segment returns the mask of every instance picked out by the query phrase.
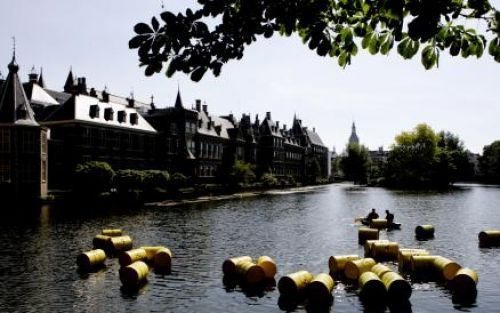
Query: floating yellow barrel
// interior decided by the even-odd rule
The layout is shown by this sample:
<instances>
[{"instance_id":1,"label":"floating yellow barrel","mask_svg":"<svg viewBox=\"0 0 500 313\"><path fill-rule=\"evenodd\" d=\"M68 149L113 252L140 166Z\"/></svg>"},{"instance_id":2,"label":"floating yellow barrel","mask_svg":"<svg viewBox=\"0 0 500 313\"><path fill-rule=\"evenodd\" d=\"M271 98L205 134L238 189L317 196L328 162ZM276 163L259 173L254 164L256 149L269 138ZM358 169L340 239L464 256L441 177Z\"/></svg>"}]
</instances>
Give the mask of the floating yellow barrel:
<instances>
[{"instance_id":1,"label":"floating yellow barrel","mask_svg":"<svg viewBox=\"0 0 500 313\"><path fill-rule=\"evenodd\" d=\"M389 242L389 240L367 240L364 244L365 257L372 257L372 247L375 242Z\"/></svg>"},{"instance_id":2,"label":"floating yellow barrel","mask_svg":"<svg viewBox=\"0 0 500 313\"><path fill-rule=\"evenodd\" d=\"M146 250L145 250L141 248L139 249L135 249L127 251L122 252L119 256L119 262L121 267L127 266L137 261L146 261L147 259L147 255Z\"/></svg>"},{"instance_id":3,"label":"floating yellow barrel","mask_svg":"<svg viewBox=\"0 0 500 313\"><path fill-rule=\"evenodd\" d=\"M244 262L239 262L237 265L237 269L236 267L237 272L247 284L258 284L264 281L265 277L265 273L262 267L255 264L255 263L248 261Z\"/></svg>"},{"instance_id":4,"label":"floating yellow barrel","mask_svg":"<svg viewBox=\"0 0 500 313\"><path fill-rule=\"evenodd\" d=\"M99 234L95 236L93 240L93 245L94 249L101 249L105 250L106 249L108 240L112 237L109 236Z\"/></svg>"},{"instance_id":5,"label":"floating yellow barrel","mask_svg":"<svg viewBox=\"0 0 500 313\"><path fill-rule=\"evenodd\" d=\"M171 268L171 264L172 254L171 250L165 247L161 247L163 248L157 250L155 254L153 259L155 270L165 271L169 271Z\"/></svg>"},{"instance_id":6,"label":"floating yellow barrel","mask_svg":"<svg viewBox=\"0 0 500 313\"><path fill-rule=\"evenodd\" d=\"M124 286L129 287L136 287L140 285L140 283L146 280L149 273L149 268L147 264L141 261L131 263L133 264L121 268L119 272L120 280Z\"/></svg>"},{"instance_id":7,"label":"floating yellow barrel","mask_svg":"<svg viewBox=\"0 0 500 313\"><path fill-rule=\"evenodd\" d=\"M147 256L147 260L148 262L152 262L154 261L154 257L158 250L159 250L166 247L163 246L142 246L141 249L144 249L146 252Z\"/></svg>"},{"instance_id":8,"label":"floating yellow barrel","mask_svg":"<svg viewBox=\"0 0 500 313\"><path fill-rule=\"evenodd\" d=\"M102 235L110 236L111 237L122 236L123 234L122 230L120 229L103 229L101 232Z\"/></svg>"},{"instance_id":9,"label":"floating yellow barrel","mask_svg":"<svg viewBox=\"0 0 500 313\"><path fill-rule=\"evenodd\" d=\"M425 224L427 225L420 225L415 228L415 232L416 236L418 239L422 239L433 238L434 236L435 229L433 225Z\"/></svg>"},{"instance_id":10,"label":"floating yellow barrel","mask_svg":"<svg viewBox=\"0 0 500 313\"><path fill-rule=\"evenodd\" d=\"M414 256L427 256L430 254L424 249L399 249L398 258L398 268L400 272L410 271L411 269L411 257Z\"/></svg>"},{"instance_id":11,"label":"floating yellow barrel","mask_svg":"<svg viewBox=\"0 0 500 313\"><path fill-rule=\"evenodd\" d=\"M117 237L110 237L107 242L107 247L108 251L117 252L126 251L131 250L133 246L132 239L128 236L119 236Z\"/></svg>"},{"instance_id":12,"label":"floating yellow barrel","mask_svg":"<svg viewBox=\"0 0 500 313\"><path fill-rule=\"evenodd\" d=\"M448 281L452 280L455 276L457 272L461 269L461 266L457 263L449 259L439 256L435 258L434 263L435 269L440 273L441 273L443 278Z\"/></svg>"},{"instance_id":13,"label":"floating yellow barrel","mask_svg":"<svg viewBox=\"0 0 500 313\"><path fill-rule=\"evenodd\" d=\"M371 272L366 272L361 274L358 280L359 288L360 286L360 297L364 300L383 300L387 294L386 288L381 280L375 273Z\"/></svg>"},{"instance_id":14,"label":"floating yellow barrel","mask_svg":"<svg viewBox=\"0 0 500 313\"><path fill-rule=\"evenodd\" d=\"M477 273L473 270L468 268L463 268L458 271L454 277L451 282L451 286L454 293L459 296L471 297L475 297L477 293L476 286L478 282L478 277Z\"/></svg>"},{"instance_id":15,"label":"floating yellow barrel","mask_svg":"<svg viewBox=\"0 0 500 313\"><path fill-rule=\"evenodd\" d=\"M416 274L425 273L429 273L434 270L434 260L438 257L436 256L428 256L430 255L424 256L412 255L410 258L410 264L411 272Z\"/></svg>"},{"instance_id":16,"label":"floating yellow barrel","mask_svg":"<svg viewBox=\"0 0 500 313\"><path fill-rule=\"evenodd\" d=\"M334 280L329 274L321 273L314 277L313 279L307 287L308 293L309 298L315 301L320 301L322 302L327 301L331 298L331 294L334 286Z\"/></svg>"},{"instance_id":17,"label":"floating yellow barrel","mask_svg":"<svg viewBox=\"0 0 500 313\"><path fill-rule=\"evenodd\" d=\"M500 230L484 230L486 231L481 231L478 236L480 246L484 247L495 246L500 246Z\"/></svg>"},{"instance_id":18,"label":"floating yellow barrel","mask_svg":"<svg viewBox=\"0 0 500 313\"><path fill-rule=\"evenodd\" d=\"M238 264L244 262L252 262L252 258L249 256L239 256L241 257L236 257L228 259L224 261L222 267L224 275L233 275L237 274L237 273L236 269Z\"/></svg>"},{"instance_id":19,"label":"floating yellow barrel","mask_svg":"<svg viewBox=\"0 0 500 313\"><path fill-rule=\"evenodd\" d=\"M370 228L363 227L358 229L358 242L359 244L363 244L368 240L378 240L379 238L379 230Z\"/></svg>"},{"instance_id":20,"label":"floating yellow barrel","mask_svg":"<svg viewBox=\"0 0 500 313\"><path fill-rule=\"evenodd\" d=\"M331 273L336 273L342 271L344 271L344 269L346 262L360 259L358 255L343 255L339 256L330 256L329 261L329 268Z\"/></svg>"},{"instance_id":21,"label":"floating yellow barrel","mask_svg":"<svg viewBox=\"0 0 500 313\"><path fill-rule=\"evenodd\" d=\"M385 273L392 272L392 270L387 266L383 264L379 263L377 263L369 270L378 276L381 280Z\"/></svg>"},{"instance_id":22,"label":"floating yellow barrel","mask_svg":"<svg viewBox=\"0 0 500 313\"><path fill-rule=\"evenodd\" d=\"M410 283L398 274L394 272L388 272L383 275L382 280L387 290L388 298L395 300L407 300L411 297L412 289Z\"/></svg>"},{"instance_id":23,"label":"floating yellow barrel","mask_svg":"<svg viewBox=\"0 0 500 313\"><path fill-rule=\"evenodd\" d=\"M374 242L371 249L372 251L372 257L377 260L396 260L398 256L399 250L399 246L397 242Z\"/></svg>"},{"instance_id":24,"label":"floating yellow barrel","mask_svg":"<svg viewBox=\"0 0 500 313\"><path fill-rule=\"evenodd\" d=\"M313 279L313 275L306 271L297 271L299 272L292 273L282 277L281 278L278 283L278 289L281 295L287 297L293 297L299 295L304 292L305 289Z\"/></svg>"},{"instance_id":25,"label":"floating yellow barrel","mask_svg":"<svg viewBox=\"0 0 500 313\"><path fill-rule=\"evenodd\" d=\"M370 270L376 263L374 259L370 258L363 258L365 259L361 259L352 261L348 261L345 265L344 272L345 272L345 276L349 279L355 280L358 279L361 274Z\"/></svg>"},{"instance_id":26,"label":"floating yellow barrel","mask_svg":"<svg viewBox=\"0 0 500 313\"><path fill-rule=\"evenodd\" d=\"M261 267L262 267L263 270L265 274L266 279L274 279L275 276L277 272L277 268L276 264L274 260L268 256L261 256L257 261L257 265Z\"/></svg>"},{"instance_id":27,"label":"floating yellow barrel","mask_svg":"<svg viewBox=\"0 0 500 313\"><path fill-rule=\"evenodd\" d=\"M364 217L357 217L354 219L354 223L361 223L363 221Z\"/></svg>"},{"instance_id":28,"label":"floating yellow barrel","mask_svg":"<svg viewBox=\"0 0 500 313\"><path fill-rule=\"evenodd\" d=\"M387 228L388 224L387 219L372 219L370 223L370 227L373 228L379 229L383 229Z\"/></svg>"},{"instance_id":29,"label":"floating yellow barrel","mask_svg":"<svg viewBox=\"0 0 500 313\"><path fill-rule=\"evenodd\" d=\"M81 253L77 258L77 264L79 268L85 270L89 270L93 268L103 264L104 263L106 259L106 255L104 250L100 249L95 249L97 250L92 250L87 252Z\"/></svg>"}]
</instances>

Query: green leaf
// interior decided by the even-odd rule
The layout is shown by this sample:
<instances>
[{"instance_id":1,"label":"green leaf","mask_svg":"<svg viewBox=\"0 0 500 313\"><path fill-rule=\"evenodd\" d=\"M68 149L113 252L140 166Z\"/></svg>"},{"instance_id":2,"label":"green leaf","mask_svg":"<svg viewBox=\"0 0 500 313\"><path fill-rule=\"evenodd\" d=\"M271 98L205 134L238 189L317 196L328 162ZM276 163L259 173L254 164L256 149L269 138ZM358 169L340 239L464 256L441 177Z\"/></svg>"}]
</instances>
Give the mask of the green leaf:
<instances>
[{"instance_id":1,"label":"green leaf","mask_svg":"<svg viewBox=\"0 0 500 313\"><path fill-rule=\"evenodd\" d=\"M191 80L196 81L194 82L199 82L202 78L206 72L207 71L207 67L203 66L201 66L197 68L191 73Z\"/></svg>"},{"instance_id":2,"label":"green leaf","mask_svg":"<svg viewBox=\"0 0 500 313\"><path fill-rule=\"evenodd\" d=\"M377 54L380 48L380 42L377 34L373 34L375 35L371 38L369 45L369 52L373 55Z\"/></svg>"},{"instance_id":3,"label":"green leaf","mask_svg":"<svg viewBox=\"0 0 500 313\"><path fill-rule=\"evenodd\" d=\"M388 35L387 37L381 46L381 48L380 50L383 55L387 55L392 48L394 43L394 38L392 35Z\"/></svg>"},{"instance_id":4,"label":"green leaf","mask_svg":"<svg viewBox=\"0 0 500 313\"><path fill-rule=\"evenodd\" d=\"M362 41L362 47L363 49L367 49L368 45L369 46L371 39L373 35L373 32L368 32L370 33L367 33L364 37Z\"/></svg>"},{"instance_id":5,"label":"green leaf","mask_svg":"<svg viewBox=\"0 0 500 313\"><path fill-rule=\"evenodd\" d=\"M432 45L428 45L430 46L425 47L422 52L422 56L421 61L424 66L427 70L431 69L435 64L436 66L437 60L436 49Z\"/></svg>"},{"instance_id":6,"label":"green leaf","mask_svg":"<svg viewBox=\"0 0 500 313\"><path fill-rule=\"evenodd\" d=\"M483 57L482 56L484 52L484 47L482 42L481 41L477 43L476 48L476 54L477 58Z\"/></svg>"},{"instance_id":7,"label":"green leaf","mask_svg":"<svg viewBox=\"0 0 500 313\"><path fill-rule=\"evenodd\" d=\"M343 68L345 68L347 61L347 54L345 51L341 53L338 59L338 64Z\"/></svg>"}]
</instances>

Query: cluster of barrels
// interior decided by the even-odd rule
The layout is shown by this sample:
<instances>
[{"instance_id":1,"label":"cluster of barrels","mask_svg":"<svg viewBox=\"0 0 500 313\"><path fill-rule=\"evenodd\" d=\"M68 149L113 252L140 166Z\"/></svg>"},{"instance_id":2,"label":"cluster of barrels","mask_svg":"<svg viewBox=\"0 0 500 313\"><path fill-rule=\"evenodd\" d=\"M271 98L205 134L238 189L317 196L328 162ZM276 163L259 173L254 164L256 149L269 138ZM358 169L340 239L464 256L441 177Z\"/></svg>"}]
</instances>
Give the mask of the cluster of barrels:
<instances>
[{"instance_id":1,"label":"cluster of barrels","mask_svg":"<svg viewBox=\"0 0 500 313\"><path fill-rule=\"evenodd\" d=\"M136 288L145 283L149 274L150 265L154 267L155 271L162 273L170 273L172 254L169 249L163 246L144 246L139 248L133 249L133 242L131 237L123 234L122 229L103 229L101 233L95 236L93 240L93 250L80 253L77 258L77 264L80 271L89 272L104 266L107 257L117 257L120 265L119 276L123 286L130 288Z\"/></svg>"},{"instance_id":2,"label":"cluster of barrels","mask_svg":"<svg viewBox=\"0 0 500 313\"><path fill-rule=\"evenodd\" d=\"M478 236L479 242L480 247L496 247L500 246L500 230L484 230L486 231L481 231Z\"/></svg>"},{"instance_id":3,"label":"cluster of barrels","mask_svg":"<svg viewBox=\"0 0 500 313\"><path fill-rule=\"evenodd\" d=\"M386 300L402 302L406 301L410 298L412 291L410 283L397 273L387 266L381 263L377 263L375 259L367 257L361 258L357 255L342 255L338 256L331 256L329 259L329 267L332 274L342 276L351 281L357 281L360 290L359 295L363 302L381 302Z\"/></svg>"},{"instance_id":4,"label":"cluster of barrels","mask_svg":"<svg viewBox=\"0 0 500 313\"><path fill-rule=\"evenodd\" d=\"M267 281L274 281L274 278L277 272L276 262L269 256L260 256L255 263L251 256L240 256L231 258L224 261L222 267L225 278L239 280L240 283L249 286L257 286Z\"/></svg>"},{"instance_id":5,"label":"cluster of barrels","mask_svg":"<svg viewBox=\"0 0 500 313\"><path fill-rule=\"evenodd\" d=\"M414 280L435 281L445 281L455 295L465 300L471 300L475 298L477 294L477 289L478 275L474 270L467 268L463 268L457 263L445 257L430 254L427 250L422 249L400 248L398 243L385 240L367 240L364 245L365 254L366 260L389 261L397 261L399 273L410 274ZM365 261L369 264L360 268L363 269L370 265L370 261ZM346 269L346 277L350 277ZM354 271L359 270L357 266ZM382 275L378 276L383 280Z\"/></svg>"}]
</instances>

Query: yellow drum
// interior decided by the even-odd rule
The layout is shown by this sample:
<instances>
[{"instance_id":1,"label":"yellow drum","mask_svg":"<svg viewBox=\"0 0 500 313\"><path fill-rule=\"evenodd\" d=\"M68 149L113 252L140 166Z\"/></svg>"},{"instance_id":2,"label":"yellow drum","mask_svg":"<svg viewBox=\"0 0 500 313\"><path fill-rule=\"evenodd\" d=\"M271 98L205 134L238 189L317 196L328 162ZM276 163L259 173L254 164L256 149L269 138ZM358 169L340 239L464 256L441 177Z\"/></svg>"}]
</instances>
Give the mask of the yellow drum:
<instances>
[{"instance_id":1,"label":"yellow drum","mask_svg":"<svg viewBox=\"0 0 500 313\"><path fill-rule=\"evenodd\" d=\"M461 266L457 263L449 259L439 256L434 260L434 265L437 271L437 272L441 273L443 278L448 281L452 280L455 276L457 272L461 269Z\"/></svg>"},{"instance_id":2,"label":"yellow drum","mask_svg":"<svg viewBox=\"0 0 500 313\"><path fill-rule=\"evenodd\" d=\"M258 284L263 282L265 278L265 273L262 267L259 266L252 262L242 262L238 263L237 268L236 267L237 272L241 277L245 283L252 285Z\"/></svg>"},{"instance_id":3,"label":"yellow drum","mask_svg":"<svg viewBox=\"0 0 500 313\"><path fill-rule=\"evenodd\" d=\"M81 253L77 258L77 264L80 269L85 270L91 270L91 269L104 264L106 257L105 251L101 249L95 249L97 250L92 250L87 252Z\"/></svg>"},{"instance_id":4,"label":"yellow drum","mask_svg":"<svg viewBox=\"0 0 500 313\"><path fill-rule=\"evenodd\" d=\"M119 260L120 266L127 266L137 261L146 261L147 259L147 254L145 250L143 249L135 249L123 252L119 255Z\"/></svg>"},{"instance_id":5,"label":"yellow drum","mask_svg":"<svg viewBox=\"0 0 500 313\"><path fill-rule=\"evenodd\" d=\"M282 277L281 278L278 283L278 289L281 295L287 297L294 297L302 294L313 279L313 275L306 271L297 271L299 272L292 273Z\"/></svg>"},{"instance_id":6,"label":"yellow drum","mask_svg":"<svg viewBox=\"0 0 500 313\"><path fill-rule=\"evenodd\" d=\"M139 261L127 266L120 269L119 273L120 279L123 285L127 287L136 287L146 280L149 273L149 268L147 264L141 261Z\"/></svg>"},{"instance_id":7,"label":"yellow drum","mask_svg":"<svg viewBox=\"0 0 500 313\"><path fill-rule=\"evenodd\" d=\"M336 273L342 271L344 271L345 264L349 261L357 260L360 259L358 255L342 255L340 256L330 256L329 261L329 268L331 273Z\"/></svg>"},{"instance_id":8,"label":"yellow drum","mask_svg":"<svg viewBox=\"0 0 500 313\"><path fill-rule=\"evenodd\" d=\"M275 276L277 272L277 267L275 261L271 258L267 256L261 256L257 261L257 265L261 267L264 271L266 279L274 279Z\"/></svg>"},{"instance_id":9,"label":"yellow drum","mask_svg":"<svg viewBox=\"0 0 500 313\"><path fill-rule=\"evenodd\" d=\"M357 280L361 274L370 270L376 263L374 259L370 258L363 258L365 259L361 259L347 262L345 265L345 270L344 270L346 278L353 280Z\"/></svg>"},{"instance_id":10,"label":"yellow drum","mask_svg":"<svg viewBox=\"0 0 500 313\"><path fill-rule=\"evenodd\" d=\"M252 262L252 258L249 256L239 256L241 257L236 257L228 259L224 261L222 267L224 275L233 275L238 274L236 270L239 263L246 262Z\"/></svg>"},{"instance_id":11,"label":"yellow drum","mask_svg":"<svg viewBox=\"0 0 500 313\"><path fill-rule=\"evenodd\" d=\"M363 227L358 229L358 243L362 245L368 240L378 240L379 238L379 230L377 229L375 229Z\"/></svg>"},{"instance_id":12,"label":"yellow drum","mask_svg":"<svg viewBox=\"0 0 500 313\"><path fill-rule=\"evenodd\" d=\"M358 280L358 282L360 289L360 296L363 300L368 301L372 301L377 300L384 301L386 296L386 289L383 283L380 279L375 273L371 272L366 272L361 274Z\"/></svg>"},{"instance_id":13,"label":"yellow drum","mask_svg":"<svg viewBox=\"0 0 500 313\"><path fill-rule=\"evenodd\" d=\"M308 291L309 298L315 301L327 302L331 298L331 294L333 290L334 284L334 280L329 274L323 273L315 276L311 282L307 287Z\"/></svg>"}]
</instances>

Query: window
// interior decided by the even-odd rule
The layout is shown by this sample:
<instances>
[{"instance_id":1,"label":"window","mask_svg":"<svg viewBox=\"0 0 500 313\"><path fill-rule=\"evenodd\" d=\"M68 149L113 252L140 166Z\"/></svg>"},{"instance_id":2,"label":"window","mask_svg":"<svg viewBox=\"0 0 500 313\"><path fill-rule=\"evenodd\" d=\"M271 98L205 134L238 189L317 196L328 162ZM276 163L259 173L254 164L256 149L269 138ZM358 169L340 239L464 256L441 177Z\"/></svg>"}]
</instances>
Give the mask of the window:
<instances>
[{"instance_id":1,"label":"window","mask_svg":"<svg viewBox=\"0 0 500 313\"><path fill-rule=\"evenodd\" d=\"M99 118L100 114L100 109L98 104L94 104L96 105L91 105L89 111L89 116L92 118Z\"/></svg>"},{"instance_id":2,"label":"window","mask_svg":"<svg viewBox=\"0 0 500 313\"><path fill-rule=\"evenodd\" d=\"M131 113L130 116L130 124L133 125L137 125L138 123L138 114L136 113Z\"/></svg>"},{"instance_id":3,"label":"window","mask_svg":"<svg viewBox=\"0 0 500 313\"><path fill-rule=\"evenodd\" d=\"M44 184L47 180L47 162L46 160L42 160L41 165L41 179Z\"/></svg>"},{"instance_id":4,"label":"window","mask_svg":"<svg viewBox=\"0 0 500 313\"><path fill-rule=\"evenodd\" d=\"M104 112L104 119L107 121L112 121L114 118L114 112L112 108L106 108Z\"/></svg>"},{"instance_id":5,"label":"window","mask_svg":"<svg viewBox=\"0 0 500 313\"><path fill-rule=\"evenodd\" d=\"M42 131L41 136L41 151L43 154L47 154L48 151L47 134L45 131Z\"/></svg>"},{"instance_id":6,"label":"window","mask_svg":"<svg viewBox=\"0 0 500 313\"><path fill-rule=\"evenodd\" d=\"M31 131L27 130L23 132L22 133L22 151L25 152L34 152L35 150L35 134Z\"/></svg>"},{"instance_id":7,"label":"window","mask_svg":"<svg viewBox=\"0 0 500 313\"><path fill-rule=\"evenodd\" d=\"M127 119L127 115L126 111L122 110L118 112L118 121L121 123L126 123Z\"/></svg>"},{"instance_id":8,"label":"window","mask_svg":"<svg viewBox=\"0 0 500 313\"><path fill-rule=\"evenodd\" d=\"M11 181L11 167L10 160L8 160L0 159L0 182L5 183L10 183Z\"/></svg>"},{"instance_id":9,"label":"window","mask_svg":"<svg viewBox=\"0 0 500 313\"><path fill-rule=\"evenodd\" d=\"M10 152L11 141L10 134L10 130L8 129L0 129L0 152Z\"/></svg>"}]
</instances>

